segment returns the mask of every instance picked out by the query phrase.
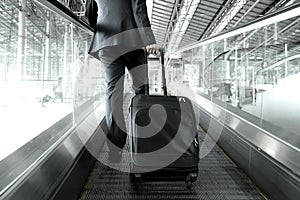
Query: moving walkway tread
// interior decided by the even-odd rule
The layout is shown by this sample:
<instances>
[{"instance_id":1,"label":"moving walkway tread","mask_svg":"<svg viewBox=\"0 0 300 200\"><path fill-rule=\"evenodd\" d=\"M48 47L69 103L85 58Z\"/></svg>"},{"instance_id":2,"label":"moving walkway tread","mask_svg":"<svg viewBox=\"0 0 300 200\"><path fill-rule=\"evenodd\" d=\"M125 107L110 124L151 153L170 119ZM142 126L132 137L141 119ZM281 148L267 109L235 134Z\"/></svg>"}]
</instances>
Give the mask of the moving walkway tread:
<instances>
[{"instance_id":1,"label":"moving walkway tread","mask_svg":"<svg viewBox=\"0 0 300 200\"><path fill-rule=\"evenodd\" d=\"M108 200L145 199L149 200L164 199L184 199L227 200L262 200L266 198L251 181L244 172L239 169L222 151L219 147L215 146L204 158L200 159L199 168L199 175L197 181L193 185L190 191L187 189L184 182L143 182L138 189L134 188L130 183L129 178L129 174L109 167L101 163L107 163L107 155L108 151L105 144L98 159L102 162L97 161L83 190L80 200ZM123 151L122 168L128 169L129 165L129 160L128 145L127 143ZM202 130L199 133L200 145L203 143L205 134Z\"/></svg>"}]
</instances>

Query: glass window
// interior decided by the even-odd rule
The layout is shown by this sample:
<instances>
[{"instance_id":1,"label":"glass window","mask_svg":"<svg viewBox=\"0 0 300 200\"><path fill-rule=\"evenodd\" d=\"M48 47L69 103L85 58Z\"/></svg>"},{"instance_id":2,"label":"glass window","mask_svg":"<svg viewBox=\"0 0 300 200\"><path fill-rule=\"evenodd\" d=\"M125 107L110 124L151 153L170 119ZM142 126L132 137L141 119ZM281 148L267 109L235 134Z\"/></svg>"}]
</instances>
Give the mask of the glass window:
<instances>
[{"instance_id":1,"label":"glass window","mask_svg":"<svg viewBox=\"0 0 300 200\"><path fill-rule=\"evenodd\" d=\"M1 43L0 50L0 89L1 93L0 104L1 133L0 136L0 161L53 125L69 114L73 112L73 102L82 103L93 96L98 92L98 97L103 97L100 93L105 92L103 82L99 81L95 91L77 91L78 98L74 100L74 90L76 84L87 84L88 79L95 79L95 77L85 77L81 75L85 72L83 69L87 70L87 49L92 36L89 33L68 21L59 15L48 10L36 2L30 1L26 1L25 10L20 12L13 1L1 1L0 5L0 18L2 18L0 39ZM73 119L69 118L69 123L73 124ZM99 80L104 78L98 76ZM84 80L79 80L84 77Z\"/></svg>"},{"instance_id":2,"label":"glass window","mask_svg":"<svg viewBox=\"0 0 300 200\"><path fill-rule=\"evenodd\" d=\"M208 95L213 100L218 100L238 108L242 111L258 118L260 122L260 126L264 127L268 124L279 127L287 131L292 135L299 135L300 126L298 122L300 119L300 96L297 87L300 83L300 53L300 47L299 43L300 33L300 28L299 17L296 17L284 20L242 33L208 43L182 53L182 57L189 63L189 68L194 69L187 79L192 79L195 93ZM293 144L298 145L293 141L287 141Z\"/></svg>"}]
</instances>

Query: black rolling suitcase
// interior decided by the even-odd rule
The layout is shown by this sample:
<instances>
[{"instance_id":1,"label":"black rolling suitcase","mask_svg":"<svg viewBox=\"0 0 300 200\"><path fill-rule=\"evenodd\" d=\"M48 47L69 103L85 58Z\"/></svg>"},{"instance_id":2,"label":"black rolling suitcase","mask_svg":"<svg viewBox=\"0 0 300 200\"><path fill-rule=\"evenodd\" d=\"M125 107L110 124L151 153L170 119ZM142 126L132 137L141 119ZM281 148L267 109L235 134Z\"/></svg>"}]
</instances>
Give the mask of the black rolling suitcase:
<instances>
[{"instance_id":1,"label":"black rolling suitcase","mask_svg":"<svg viewBox=\"0 0 300 200\"><path fill-rule=\"evenodd\" d=\"M137 186L143 181L162 181L173 180L179 181L181 180L186 182L189 189L193 182L197 180L198 174L199 150L195 116L191 101L187 98L182 96L167 96L164 62L164 53L161 49L160 56L162 74L162 78L164 95L149 95L149 86L146 90L148 94L142 95L138 95L132 98L130 108L130 136L129 138L131 166L130 181Z\"/></svg>"}]
</instances>

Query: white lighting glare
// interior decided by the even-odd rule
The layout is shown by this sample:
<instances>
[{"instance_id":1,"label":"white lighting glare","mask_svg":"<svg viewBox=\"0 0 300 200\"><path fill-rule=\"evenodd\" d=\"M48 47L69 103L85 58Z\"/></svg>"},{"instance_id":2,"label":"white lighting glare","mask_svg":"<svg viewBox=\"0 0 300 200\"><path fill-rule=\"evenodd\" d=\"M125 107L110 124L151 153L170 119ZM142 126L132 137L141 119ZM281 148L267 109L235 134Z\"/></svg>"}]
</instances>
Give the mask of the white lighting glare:
<instances>
[{"instance_id":1,"label":"white lighting glare","mask_svg":"<svg viewBox=\"0 0 300 200\"><path fill-rule=\"evenodd\" d=\"M286 20L300 15L300 7L298 7L291 10L285 12L266 19L260 21L256 23L243 27L237 29L206 40L202 41L203 42L198 42L178 50L178 52L181 52L189 50L198 47L208 44L228 38L244 33L257 29L261 28L265 26Z\"/></svg>"},{"instance_id":2,"label":"white lighting glare","mask_svg":"<svg viewBox=\"0 0 300 200\"><path fill-rule=\"evenodd\" d=\"M200 0L185 0L179 15L178 20L172 33L167 52L172 52L176 51L179 45L182 40L183 36L186 31L195 12L200 2Z\"/></svg>"},{"instance_id":3,"label":"white lighting glare","mask_svg":"<svg viewBox=\"0 0 300 200\"><path fill-rule=\"evenodd\" d=\"M223 19L221 23L219 23L217 27L213 33L214 34L216 34L222 31L227 25L229 21L233 19L236 15L242 8L246 2L246 0L241 0L235 3L235 4L229 12Z\"/></svg>"}]
</instances>

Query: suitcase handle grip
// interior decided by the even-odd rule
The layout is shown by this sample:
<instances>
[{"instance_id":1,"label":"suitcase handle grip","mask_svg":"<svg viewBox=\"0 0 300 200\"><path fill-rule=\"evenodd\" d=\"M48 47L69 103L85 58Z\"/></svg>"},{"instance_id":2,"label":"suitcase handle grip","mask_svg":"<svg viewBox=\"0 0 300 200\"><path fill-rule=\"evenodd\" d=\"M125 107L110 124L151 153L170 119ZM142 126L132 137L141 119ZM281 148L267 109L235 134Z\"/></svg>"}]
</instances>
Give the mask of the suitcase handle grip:
<instances>
[{"instance_id":1,"label":"suitcase handle grip","mask_svg":"<svg viewBox=\"0 0 300 200\"><path fill-rule=\"evenodd\" d=\"M165 73L164 58L164 50L163 48L159 48L160 54L160 62L162 73L162 87L164 96L167 96L167 92L166 79ZM145 90L147 96L148 94L149 96L149 85L148 68L148 54L146 48L144 48L145 58L146 72L147 82Z\"/></svg>"}]
</instances>

